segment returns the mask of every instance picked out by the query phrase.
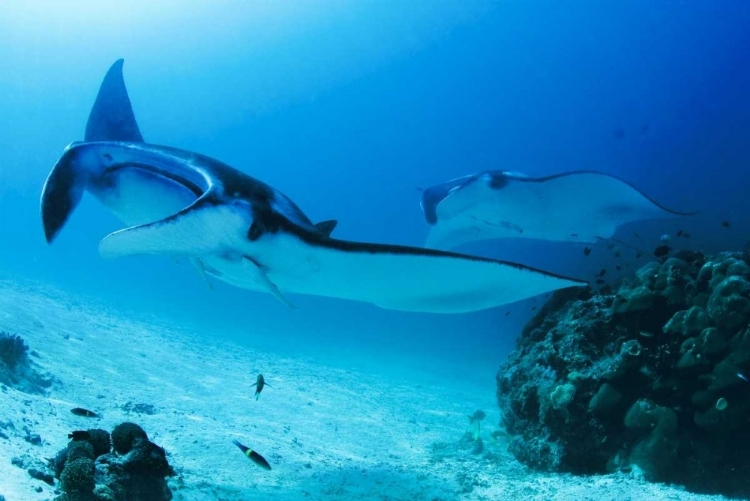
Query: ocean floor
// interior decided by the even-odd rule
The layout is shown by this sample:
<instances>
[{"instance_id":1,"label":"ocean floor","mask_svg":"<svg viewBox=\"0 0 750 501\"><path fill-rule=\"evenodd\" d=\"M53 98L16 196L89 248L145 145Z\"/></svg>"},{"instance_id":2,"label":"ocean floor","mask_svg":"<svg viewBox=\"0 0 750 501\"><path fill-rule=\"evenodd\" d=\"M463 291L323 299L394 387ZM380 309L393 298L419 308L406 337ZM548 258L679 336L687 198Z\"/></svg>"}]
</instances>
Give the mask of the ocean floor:
<instances>
[{"instance_id":1,"label":"ocean floor","mask_svg":"<svg viewBox=\"0 0 750 501\"><path fill-rule=\"evenodd\" d=\"M40 371L49 373L56 381L43 395L2 388L0 395L0 492L7 501L51 500L56 489L30 477L25 469L41 467L68 443L67 434L76 429L99 428L110 430L123 420L141 424L153 442L165 448L177 475L168 481L176 500L408 500L412 501L487 500L718 500L724 497L692 495L676 487L652 484L624 475L581 477L533 473L519 464L507 453L505 439L493 440L490 435L499 421L492 373L483 384L472 384L435 369L393 370L387 365L358 366L357 355L333 357L291 357L211 338L165 320L134 320L103 305L50 288L0 281L0 330L21 335L35 354L30 358ZM466 416L479 407L488 413L482 427L483 453L473 454L474 443L463 439L469 424ZM231 443L234 438L263 454L273 467L270 472L257 467ZM256 402L251 385L261 371L269 384ZM69 409L80 406L101 413L101 419L74 416Z\"/></svg>"}]
</instances>

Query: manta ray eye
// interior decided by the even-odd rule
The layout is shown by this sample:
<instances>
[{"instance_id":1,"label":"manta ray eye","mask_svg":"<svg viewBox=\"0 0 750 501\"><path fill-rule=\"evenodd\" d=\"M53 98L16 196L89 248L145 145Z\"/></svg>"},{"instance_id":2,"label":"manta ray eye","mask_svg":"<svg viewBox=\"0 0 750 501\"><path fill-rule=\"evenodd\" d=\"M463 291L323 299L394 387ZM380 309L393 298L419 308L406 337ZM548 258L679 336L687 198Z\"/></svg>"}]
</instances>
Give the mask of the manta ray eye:
<instances>
[{"instance_id":1,"label":"manta ray eye","mask_svg":"<svg viewBox=\"0 0 750 501\"><path fill-rule=\"evenodd\" d=\"M253 222L250 227L247 236L250 241L254 241L261 237L263 233L263 229L257 222Z\"/></svg>"},{"instance_id":2,"label":"manta ray eye","mask_svg":"<svg viewBox=\"0 0 750 501\"><path fill-rule=\"evenodd\" d=\"M102 159L105 165L109 166L110 165L113 163L113 157L109 153L105 153L102 155Z\"/></svg>"},{"instance_id":3,"label":"manta ray eye","mask_svg":"<svg viewBox=\"0 0 750 501\"><path fill-rule=\"evenodd\" d=\"M489 178L489 184L490 188L494 189L498 189L504 187L507 182L507 177L501 174L492 174Z\"/></svg>"}]
</instances>

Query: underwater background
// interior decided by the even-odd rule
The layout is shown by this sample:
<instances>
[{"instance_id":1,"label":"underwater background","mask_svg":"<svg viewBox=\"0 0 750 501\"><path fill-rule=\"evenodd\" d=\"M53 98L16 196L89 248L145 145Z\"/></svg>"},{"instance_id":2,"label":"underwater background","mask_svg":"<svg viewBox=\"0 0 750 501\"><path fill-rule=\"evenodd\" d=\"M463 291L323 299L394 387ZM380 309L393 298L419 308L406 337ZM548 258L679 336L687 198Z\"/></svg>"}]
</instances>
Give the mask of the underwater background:
<instances>
[{"instance_id":1,"label":"underwater background","mask_svg":"<svg viewBox=\"0 0 750 501\"><path fill-rule=\"evenodd\" d=\"M750 222L745 214L750 158L750 69L747 64L750 6L740 0L716 5L690 2L614 2L561 4L557 2L193 2L189 3L10 2L0 4L0 55L4 69L0 84L0 126L2 225L0 256L4 272L47 281L106 298L119 305L201 323L210 335L287 340L284 344L362 344L394 351L496 365L526 318L506 319L500 309L455 316L404 314L354 302L299 296L300 310L290 313L270 295L249 293L220 283L212 293L194 272L154 256L105 261L98 257L96 243L121 224L87 196L63 236L51 247L45 244L38 209L42 183L66 144L80 138L103 72L116 58L124 57L126 81L146 141L198 151L226 162L288 194L314 220L339 219L339 238L421 246L428 230L421 213L417 189L485 169L515 170L535 175L590 168L622 176L668 206L701 211L701 218L654 229L656 237L680 224L693 234L692 245L709 250L743 247ZM575 276L592 265L576 250L568 253L521 243L492 243L475 252L502 259L514 260ZM729 232L717 223L727 218L733 223Z\"/></svg>"},{"instance_id":2,"label":"underwater background","mask_svg":"<svg viewBox=\"0 0 750 501\"><path fill-rule=\"evenodd\" d=\"M420 189L485 169L512 170L538 176L579 169L599 170L625 178L668 207L701 213L690 220L640 222L617 236L641 235L635 244L649 252L660 243L660 236L682 230L692 235L671 245L711 252L743 249L750 240L747 196L750 185L750 4L742 1L709 2L396 1L201 2L44 2L0 1L0 273L5 278L35 281L96 298L135 318L169 318L200 331L209 339L226 339L258 348L386 368L435 367L449 379L484 380L493 393L495 373L537 305L537 299L468 314L438 315L388 311L364 303L297 295L293 312L270 295L235 288L218 281L210 291L192 269L157 256L101 260L96 243L122 224L87 196L53 247L46 244L38 208L43 181L67 144L80 139L103 73L115 59L125 58L125 80L145 141L200 152L228 163L286 193L314 221L338 219L338 239L422 246L429 230L419 207ZM588 279L614 262L610 252L581 253L582 246L519 241L496 241L461 250ZM628 247L619 262L632 266L606 277L614 282L640 265Z\"/></svg>"}]
</instances>

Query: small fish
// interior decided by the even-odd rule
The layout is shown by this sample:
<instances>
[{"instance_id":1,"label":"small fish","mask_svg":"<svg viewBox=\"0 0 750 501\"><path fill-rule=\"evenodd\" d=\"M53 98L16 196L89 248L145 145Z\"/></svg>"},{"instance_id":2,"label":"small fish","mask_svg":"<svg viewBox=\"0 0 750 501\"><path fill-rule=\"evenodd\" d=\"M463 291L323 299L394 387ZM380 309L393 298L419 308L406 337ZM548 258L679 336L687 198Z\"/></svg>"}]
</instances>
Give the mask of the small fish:
<instances>
[{"instance_id":1,"label":"small fish","mask_svg":"<svg viewBox=\"0 0 750 501\"><path fill-rule=\"evenodd\" d=\"M270 464L261 455L238 442L237 440L233 440L233 443L251 460L257 465L267 470L271 470Z\"/></svg>"},{"instance_id":2,"label":"small fish","mask_svg":"<svg viewBox=\"0 0 750 501\"><path fill-rule=\"evenodd\" d=\"M636 255L636 259L640 259L642 255L639 251Z\"/></svg>"},{"instance_id":3,"label":"small fish","mask_svg":"<svg viewBox=\"0 0 750 501\"><path fill-rule=\"evenodd\" d=\"M683 234L683 230L678 230L680 231L677 231L676 235L677 237L681 237Z\"/></svg>"},{"instance_id":4,"label":"small fish","mask_svg":"<svg viewBox=\"0 0 750 501\"><path fill-rule=\"evenodd\" d=\"M662 257L667 256L671 250L670 246L664 245L663 245L656 248L653 253L654 256L659 258Z\"/></svg>"},{"instance_id":5,"label":"small fish","mask_svg":"<svg viewBox=\"0 0 750 501\"><path fill-rule=\"evenodd\" d=\"M99 417L98 414L94 412L83 408L77 407L72 409L71 408L71 413L76 414L74 415L93 418Z\"/></svg>"},{"instance_id":6,"label":"small fish","mask_svg":"<svg viewBox=\"0 0 750 501\"><path fill-rule=\"evenodd\" d=\"M746 382L750 383L750 379L749 377L741 373L737 373L737 375L738 377Z\"/></svg>"},{"instance_id":7,"label":"small fish","mask_svg":"<svg viewBox=\"0 0 750 501\"><path fill-rule=\"evenodd\" d=\"M619 250L617 251L615 251L614 256L615 258L619 258L621 255Z\"/></svg>"},{"instance_id":8,"label":"small fish","mask_svg":"<svg viewBox=\"0 0 750 501\"><path fill-rule=\"evenodd\" d=\"M665 242L667 242L671 240L671 236L667 234L663 234L660 238L660 241Z\"/></svg>"},{"instance_id":9,"label":"small fish","mask_svg":"<svg viewBox=\"0 0 750 501\"><path fill-rule=\"evenodd\" d=\"M722 227L727 228L731 227L730 226L730 222L726 220L721 223Z\"/></svg>"},{"instance_id":10,"label":"small fish","mask_svg":"<svg viewBox=\"0 0 750 501\"><path fill-rule=\"evenodd\" d=\"M602 277L606 274L607 270L603 268L603 269L600 270L596 276L598 277Z\"/></svg>"},{"instance_id":11,"label":"small fish","mask_svg":"<svg viewBox=\"0 0 750 501\"><path fill-rule=\"evenodd\" d=\"M583 250L584 257L585 256L589 256L591 252L591 248L589 247L585 247Z\"/></svg>"},{"instance_id":12,"label":"small fish","mask_svg":"<svg viewBox=\"0 0 750 501\"><path fill-rule=\"evenodd\" d=\"M485 412L481 410L477 410L471 415L467 416L469 420L470 425L476 424L476 429L473 435L475 441L479 440L481 428L481 422L486 416Z\"/></svg>"},{"instance_id":13,"label":"small fish","mask_svg":"<svg viewBox=\"0 0 750 501\"><path fill-rule=\"evenodd\" d=\"M622 267L620 265L616 265L615 267L617 271L618 271L622 270Z\"/></svg>"},{"instance_id":14,"label":"small fish","mask_svg":"<svg viewBox=\"0 0 750 501\"><path fill-rule=\"evenodd\" d=\"M510 315L510 311L506 311L505 314L506 317Z\"/></svg>"},{"instance_id":15,"label":"small fish","mask_svg":"<svg viewBox=\"0 0 750 501\"><path fill-rule=\"evenodd\" d=\"M68 434L68 438L72 439L74 441L85 441L90 439L91 437L90 433L87 431L78 430L76 431L71 432L73 433Z\"/></svg>"},{"instance_id":16,"label":"small fish","mask_svg":"<svg viewBox=\"0 0 750 501\"><path fill-rule=\"evenodd\" d=\"M691 234L687 232L683 232L683 238L689 239L690 237L691 239Z\"/></svg>"},{"instance_id":17,"label":"small fish","mask_svg":"<svg viewBox=\"0 0 750 501\"><path fill-rule=\"evenodd\" d=\"M486 416L485 412L481 410L477 410L471 415L467 416L471 424L475 423L474 422L483 420Z\"/></svg>"},{"instance_id":18,"label":"small fish","mask_svg":"<svg viewBox=\"0 0 750 501\"><path fill-rule=\"evenodd\" d=\"M256 390L255 394L256 400L259 400L259 396L263 389L267 384L264 379L264 377L262 374L258 374L256 382L251 385L251 387L256 386Z\"/></svg>"}]
</instances>

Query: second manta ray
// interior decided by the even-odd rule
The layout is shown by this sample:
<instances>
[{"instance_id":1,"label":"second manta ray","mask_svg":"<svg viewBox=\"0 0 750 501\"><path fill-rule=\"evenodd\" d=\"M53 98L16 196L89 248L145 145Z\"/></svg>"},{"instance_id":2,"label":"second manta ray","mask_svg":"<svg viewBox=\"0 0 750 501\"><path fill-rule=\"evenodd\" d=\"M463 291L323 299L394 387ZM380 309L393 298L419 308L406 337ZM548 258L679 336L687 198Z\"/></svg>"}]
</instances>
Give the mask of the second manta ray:
<instances>
[{"instance_id":1,"label":"second manta ray","mask_svg":"<svg viewBox=\"0 0 750 501\"><path fill-rule=\"evenodd\" d=\"M588 242L611 238L618 227L626 223L639 220L678 217L697 214L676 212L661 205L630 184L616 177L596 171L572 171L544 177L530 177L520 173L500 171L485 171L446 182L424 190L421 203L426 220L432 226L425 247L448 250L466 243L499 238L526 238L555 241Z\"/></svg>"},{"instance_id":2,"label":"second manta ray","mask_svg":"<svg viewBox=\"0 0 750 501\"><path fill-rule=\"evenodd\" d=\"M80 201L84 191L88 191L129 227L107 235L98 245L102 258L147 254L189 258L202 275L211 275L235 286L270 293L289 305L285 293L297 293L364 301L387 309L422 312L459 313L493 307L558 289L586 284L578 280L552 274L518 264L412 247L353 242L330 238L335 221L313 224L291 199L272 187L213 158L189 151L146 143L140 133L122 77L123 59L113 63L102 83L87 124L84 142L70 143L48 176L41 197L41 213L47 242L52 242Z\"/></svg>"}]
</instances>

